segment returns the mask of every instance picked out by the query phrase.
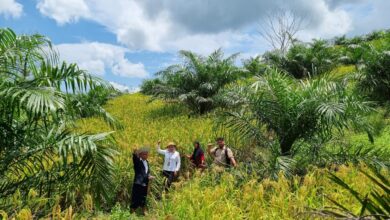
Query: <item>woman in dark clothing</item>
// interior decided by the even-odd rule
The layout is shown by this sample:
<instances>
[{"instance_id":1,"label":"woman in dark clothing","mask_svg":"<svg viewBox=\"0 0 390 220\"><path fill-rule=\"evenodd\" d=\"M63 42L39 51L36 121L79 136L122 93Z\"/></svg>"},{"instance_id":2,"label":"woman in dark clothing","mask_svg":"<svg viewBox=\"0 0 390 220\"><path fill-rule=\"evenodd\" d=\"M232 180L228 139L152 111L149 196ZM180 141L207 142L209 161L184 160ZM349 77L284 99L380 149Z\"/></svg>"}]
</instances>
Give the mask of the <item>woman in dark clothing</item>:
<instances>
[{"instance_id":1,"label":"woman in dark clothing","mask_svg":"<svg viewBox=\"0 0 390 220\"><path fill-rule=\"evenodd\" d=\"M132 189L131 204L130 208L132 213L138 208L142 208L143 215L146 211L146 200L148 189L149 180L153 178L150 174L149 164L147 160L149 151L145 148L134 151L133 156L134 172L135 172L133 185Z\"/></svg>"},{"instance_id":2,"label":"woman in dark clothing","mask_svg":"<svg viewBox=\"0 0 390 220\"><path fill-rule=\"evenodd\" d=\"M199 168L204 169L205 167L205 160L204 153L199 142L200 141L195 141L194 144L194 150L192 154L191 155L187 155L187 158L189 158L192 164L195 168Z\"/></svg>"}]
</instances>

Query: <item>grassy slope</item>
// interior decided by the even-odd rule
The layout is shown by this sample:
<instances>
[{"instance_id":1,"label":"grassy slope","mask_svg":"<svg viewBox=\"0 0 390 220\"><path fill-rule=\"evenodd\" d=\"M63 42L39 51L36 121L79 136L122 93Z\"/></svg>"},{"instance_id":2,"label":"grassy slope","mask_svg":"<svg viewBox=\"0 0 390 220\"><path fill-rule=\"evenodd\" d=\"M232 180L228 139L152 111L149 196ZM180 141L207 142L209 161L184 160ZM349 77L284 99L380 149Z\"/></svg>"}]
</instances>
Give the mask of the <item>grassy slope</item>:
<instances>
[{"instance_id":1,"label":"grassy slope","mask_svg":"<svg viewBox=\"0 0 390 220\"><path fill-rule=\"evenodd\" d=\"M204 143L211 141L213 137L211 120L204 118L199 118L189 117L185 108L177 105L164 104L159 101L148 103L148 98L140 94L134 94L130 95L124 95L109 101L105 108L125 125L125 129L121 131L117 131L114 135L121 149L128 151L137 147L144 146L150 146L154 147L157 141L161 140L163 145L170 141L175 141L181 150L187 150L191 148L192 142L196 139ZM97 132L98 131L108 131L112 130L99 120L93 119L88 119L80 122L80 129L83 131Z\"/></svg>"},{"instance_id":2,"label":"grassy slope","mask_svg":"<svg viewBox=\"0 0 390 220\"><path fill-rule=\"evenodd\" d=\"M150 198L151 215L159 219L163 219L168 216L172 216L178 219L240 219L244 218L255 219L293 219L299 212L304 212L306 208L322 207L330 204L325 199L325 194L345 205L357 209L358 205L345 191L338 188L326 178L323 170L314 170L302 180L298 176L291 182L281 177L277 182L269 180L258 181L255 177L246 177L240 181L233 180L238 177L233 173L222 174L212 171L202 176L197 176L193 179L186 181L181 181L177 186L176 191L171 193L160 201ZM212 130L212 120L206 117L188 118L185 108L164 104L159 101L147 104L148 97L137 94L122 96L110 101L106 109L124 123L125 129L114 134L123 153L118 157L117 163L122 167L128 182L131 186L132 173L130 160L128 152L135 147L143 145L154 145L157 140L162 139L164 143L173 139L180 145L179 151L189 153L192 141L197 138L204 144L212 140L215 135ZM361 192L367 192L371 187L363 176L357 172L356 168L346 167L341 167L338 175L349 182ZM81 131L106 131L111 130L101 122L94 119L87 119L79 123ZM153 170L158 170L162 162L153 148L151 155L151 165ZM121 212L121 218L117 210L110 216L117 219L129 217L130 213L126 210ZM389 140L387 134L384 140ZM104 219L109 216L99 216Z\"/></svg>"}]
</instances>

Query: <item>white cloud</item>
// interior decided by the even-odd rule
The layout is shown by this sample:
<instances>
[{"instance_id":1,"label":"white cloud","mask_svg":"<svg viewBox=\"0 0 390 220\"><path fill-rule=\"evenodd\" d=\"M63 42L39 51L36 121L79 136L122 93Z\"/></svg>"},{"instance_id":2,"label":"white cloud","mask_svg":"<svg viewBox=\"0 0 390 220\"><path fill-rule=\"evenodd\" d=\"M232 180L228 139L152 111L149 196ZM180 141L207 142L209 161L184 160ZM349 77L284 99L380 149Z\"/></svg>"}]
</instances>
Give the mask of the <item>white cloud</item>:
<instances>
[{"instance_id":1,"label":"white cloud","mask_svg":"<svg viewBox=\"0 0 390 220\"><path fill-rule=\"evenodd\" d=\"M356 7L352 10L353 24L353 34L364 34L374 30L386 28L390 28L390 0L365 0L365 3L360 5L360 7Z\"/></svg>"},{"instance_id":2,"label":"white cloud","mask_svg":"<svg viewBox=\"0 0 390 220\"><path fill-rule=\"evenodd\" d=\"M314 5L312 9L314 13L318 14L318 17L321 18L319 23L312 25L308 28L298 33L298 38L305 41L309 41L315 38L320 38L325 39L346 34L352 29L352 20L350 16L346 11L339 8L334 8L336 9L331 10L325 2L318 1L318 3Z\"/></svg>"},{"instance_id":3,"label":"white cloud","mask_svg":"<svg viewBox=\"0 0 390 220\"><path fill-rule=\"evenodd\" d=\"M83 5L87 4L89 10L73 10L69 7L65 7L61 10L57 9L54 3L56 1L62 6L66 0L39 0L38 7L41 13L55 20L60 24L68 23L82 18L94 21L104 26L110 31L116 35L118 42L122 43L132 50L168 51L173 52L182 49L192 50L196 52L204 53L208 53L220 47L226 48L237 40L236 35L241 35L237 31L240 26L256 21L260 14L258 10L261 6L270 5L264 1L247 1L251 4L244 5L243 10L247 9L251 9L251 14L249 20L246 15L238 12L232 14L226 13L226 10L240 9L243 4L235 0L230 0L226 3L220 5L220 1L212 0L212 5L218 4L220 8L217 14L213 13L215 8L205 6L202 1L196 0L190 4L186 1L181 0L169 1L164 0L159 2L147 0L143 1L129 0L118 0L114 3L109 1L99 0L71 0L78 2L74 5ZM230 28L232 22L235 28Z\"/></svg>"},{"instance_id":4,"label":"white cloud","mask_svg":"<svg viewBox=\"0 0 390 220\"><path fill-rule=\"evenodd\" d=\"M114 82L110 81L109 83L116 89L122 92L129 93L135 93L140 91L140 87L135 87L129 88L128 86L124 85Z\"/></svg>"},{"instance_id":5,"label":"white cloud","mask_svg":"<svg viewBox=\"0 0 390 220\"><path fill-rule=\"evenodd\" d=\"M87 70L92 73L98 75L103 75L109 70L115 75L126 77L145 78L148 74L143 64L141 63L134 63L128 60L125 56L126 53L131 52L127 49L122 47L109 44L94 42L85 42L87 43L69 44L62 44L56 45L56 49L59 51L61 59L62 59L68 62L74 62L78 64L80 68Z\"/></svg>"},{"instance_id":6,"label":"white cloud","mask_svg":"<svg viewBox=\"0 0 390 220\"><path fill-rule=\"evenodd\" d=\"M127 86L114 82L110 82L112 81L108 82L116 89L117 89L122 92L126 92L130 91L130 88Z\"/></svg>"},{"instance_id":7,"label":"white cloud","mask_svg":"<svg viewBox=\"0 0 390 220\"><path fill-rule=\"evenodd\" d=\"M21 16L23 11L23 5L19 3L14 0L1 0L0 3L0 15L4 15L5 18L14 17L12 18L17 18Z\"/></svg>"},{"instance_id":8,"label":"white cloud","mask_svg":"<svg viewBox=\"0 0 390 220\"><path fill-rule=\"evenodd\" d=\"M57 23L62 24L74 22L78 22L79 18L84 17L89 18L89 10L87 4L82 0L46 0L44 1L38 1L37 7L42 14L53 18Z\"/></svg>"},{"instance_id":9,"label":"white cloud","mask_svg":"<svg viewBox=\"0 0 390 220\"><path fill-rule=\"evenodd\" d=\"M207 53L217 48L222 47L226 49L237 48L244 44L253 44L242 38L244 31L252 28L252 35L256 35L256 28L264 15L279 7L294 11L310 20L310 25L300 35L305 41L315 37L327 38L352 32L353 25L351 14L346 6L368 2L368 0L315 0L276 0L272 1L266 0L248 0L244 1L230 0L224 0L222 4L220 0L162 0L158 1L152 0L118 0L114 1L100 0L38 0L37 6L41 13L55 20L59 24L75 22L80 19L85 19L93 21L102 25L108 30L116 35L117 41L132 50L168 51L172 52L181 49L192 50L196 52ZM380 4L374 4L376 8L381 8ZM387 0L373 0L382 3Z\"/></svg>"}]
</instances>

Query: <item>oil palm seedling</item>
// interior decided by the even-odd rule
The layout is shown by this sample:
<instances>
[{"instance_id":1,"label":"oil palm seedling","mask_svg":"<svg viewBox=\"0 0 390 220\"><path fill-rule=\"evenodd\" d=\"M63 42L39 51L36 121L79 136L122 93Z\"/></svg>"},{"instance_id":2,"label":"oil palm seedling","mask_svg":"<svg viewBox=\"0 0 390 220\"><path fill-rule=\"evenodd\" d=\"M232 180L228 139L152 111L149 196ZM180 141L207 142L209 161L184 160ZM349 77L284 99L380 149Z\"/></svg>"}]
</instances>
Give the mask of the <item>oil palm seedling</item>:
<instances>
[{"instance_id":1,"label":"oil palm seedling","mask_svg":"<svg viewBox=\"0 0 390 220\"><path fill-rule=\"evenodd\" d=\"M370 192L366 194L363 194L355 190L352 185L347 183L343 180L334 174L329 173L329 178L336 184L340 187L344 189L355 199L360 203L360 207L358 212L355 211L348 208L343 204L341 204L333 199L327 197L334 205L334 207L328 207L313 213L318 214L339 219L390 219L390 184L389 179L387 174L380 173L382 172L372 167L369 171L365 170L360 170L360 172L364 174L374 186ZM388 170L384 171L388 173Z\"/></svg>"},{"instance_id":2,"label":"oil palm seedling","mask_svg":"<svg viewBox=\"0 0 390 220\"><path fill-rule=\"evenodd\" d=\"M346 86L339 82L335 82L325 77L318 78L301 81L296 80L286 74L275 69L270 69L263 75L257 76L256 80L252 85L246 86L227 92L225 98L226 102L231 103L231 109L224 110L220 116L219 125L228 128L237 135L248 140L251 143L255 142L260 146L266 146L268 142L276 141L279 144L280 154L285 155L293 154L293 144L299 140L308 140L318 137L324 140L328 140L335 131L342 132L344 128L361 128L370 133L370 127L365 123L364 116L372 110L370 103L362 100L357 96L347 90Z\"/></svg>"},{"instance_id":3,"label":"oil palm seedling","mask_svg":"<svg viewBox=\"0 0 390 220\"><path fill-rule=\"evenodd\" d=\"M363 56L362 66L356 75L357 81L358 79L357 92L362 91L372 100L376 101L381 104L390 102L390 72L389 68L390 62L390 45L387 41L380 50L378 50L371 46L366 52Z\"/></svg>"},{"instance_id":4,"label":"oil palm seedling","mask_svg":"<svg viewBox=\"0 0 390 220\"><path fill-rule=\"evenodd\" d=\"M191 111L198 114L203 114L217 107L217 104L215 98L221 88L230 83L238 79L243 73L240 68L236 67L234 62L238 54L234 54L224 59L224 55L221 49L220 49L205 57L201 56L189 51L180 51L180 55L184 58L184 63L180 65L173 65L155 74L160 78L153 81L146 81L143 86L145 94L151 94L156 98L160 98L164 100L174 101L178 101L186 104Z\"/></svg>"},{"instance_id":5,"label":"oil palm seedling","mask_svg":"<svg viewBox=\"0 0 390 220\"><path fill-rule=\"evenodd\" d=\"M1 207L7 207L8 197L18 191L22 193L22 199L26 197L30 189L36 189L42 197L53 197L57 195L61 197L62 204L66 205L68 193L83 189L90 192L99 201L107 195L111 185L113 157L115 153L113 140L110 132L106 133L91 134L74 132L74 120L82 117L76 105L70 105L72 94L85 92L99 86L109 88L110 84L79 69L76 64L60 63L57 55L48 39L40 35L16 35L11 29L0 29L0 174L0 195ZM118 125L117 121L100 107L97 114L113 125Z\"/></svg>"},{"instance_id":6,"label":"oil palm seedling","mask_svg":"<svg viewBox=\"0 0 390 220\"><path fill-rule=\"evenodd\" d=\"M338 65L338 60L340 57L339 51L330 45L326 41L322 40L315 40L311 43L296 43L288 50L286 54L283 54L277 51L265 53L264 58L265 63L269 65L283 70L289 73L293 76L298 79L310 76L319 75L327 72L331 70Z\"/></svg>"}]
</instances>

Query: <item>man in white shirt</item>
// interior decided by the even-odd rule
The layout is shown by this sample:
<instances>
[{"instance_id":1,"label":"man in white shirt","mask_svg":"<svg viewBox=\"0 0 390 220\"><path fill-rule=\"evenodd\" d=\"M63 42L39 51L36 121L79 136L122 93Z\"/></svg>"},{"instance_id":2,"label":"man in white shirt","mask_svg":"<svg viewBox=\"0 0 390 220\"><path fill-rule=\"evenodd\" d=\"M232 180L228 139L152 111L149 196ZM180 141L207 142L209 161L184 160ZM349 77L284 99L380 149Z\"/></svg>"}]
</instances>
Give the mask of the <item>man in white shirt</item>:
<instances>
[{"instance_id":1,"label":"man in white shirt","mask_svg":"<svg viewBox=\"0 0 390 220\"><path fill-rule=\"evenodd\" d=\"M180 168L181 163L180 156L179 152L176 151L176 144L173 142L169 142L167 146L167 150L162 150L160 146L160 140L157 145L157 152L163 155L164 155L163 174L167 179L167 183L166 188L167 191L170 187L172 183L177 176Z\"/></svg>"}]
</instances>

